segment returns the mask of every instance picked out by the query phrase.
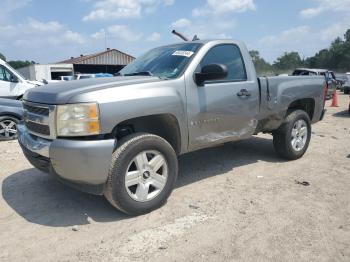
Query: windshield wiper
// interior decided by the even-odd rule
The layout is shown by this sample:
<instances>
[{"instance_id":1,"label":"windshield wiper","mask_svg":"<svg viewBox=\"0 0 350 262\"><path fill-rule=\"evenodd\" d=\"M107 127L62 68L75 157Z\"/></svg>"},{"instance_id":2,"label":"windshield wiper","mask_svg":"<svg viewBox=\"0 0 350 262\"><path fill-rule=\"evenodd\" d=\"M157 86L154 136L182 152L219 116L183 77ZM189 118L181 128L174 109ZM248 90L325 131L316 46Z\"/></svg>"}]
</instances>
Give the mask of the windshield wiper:
<instances>
[{"instance_id":1,"label":"windshield wiper","mask_svg":"<svg viewBox=\"0 0 350 262\"><path fill-rule=\"evenodd\" d=\"M137 72L126 74L123 75L125 76L153 76L153 74L149 71L140 71L142 72Z\"/></svg>"},{"instance_id":2,"label":"windshield wiper","mask_svg":"<svg viewBox=\"0 0 350 262\"><path fill-rule=\"evenodd\" d=\"M118 73L114 75L116 76L154 76L156 75L154 75L149 71L140 71L142 72L138 72L132 73L124 74ZM162 76L156 76L157 77L164 80L169 80L170 78Z\"/></svg>"}]
</instances>

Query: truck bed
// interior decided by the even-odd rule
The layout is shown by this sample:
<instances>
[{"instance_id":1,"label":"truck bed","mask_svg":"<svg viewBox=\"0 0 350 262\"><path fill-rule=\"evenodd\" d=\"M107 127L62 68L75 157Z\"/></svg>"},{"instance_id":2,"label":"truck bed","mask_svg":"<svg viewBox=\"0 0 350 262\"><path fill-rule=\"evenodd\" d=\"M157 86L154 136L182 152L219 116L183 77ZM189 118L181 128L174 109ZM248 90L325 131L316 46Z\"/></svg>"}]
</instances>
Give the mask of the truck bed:
<instances>
[{"instance_id":1,"label":"truck bed","mask_svg":"<svg viewBox=\"0 0 350 262\"><path fill-rule=\"evenodd\" d=\"M260 103L258 119L259 123L257 132L266 132L274 130L280 126L288 109L294 101L308 100L312 104L314 104L314 109L309 108L311 115L311 121L316 122L320 120L324 106L324 89L326 85L324 77L318 76L277 76L275 77L259 77L258 80L260 92Z\"/></svg>"}]
</instances>

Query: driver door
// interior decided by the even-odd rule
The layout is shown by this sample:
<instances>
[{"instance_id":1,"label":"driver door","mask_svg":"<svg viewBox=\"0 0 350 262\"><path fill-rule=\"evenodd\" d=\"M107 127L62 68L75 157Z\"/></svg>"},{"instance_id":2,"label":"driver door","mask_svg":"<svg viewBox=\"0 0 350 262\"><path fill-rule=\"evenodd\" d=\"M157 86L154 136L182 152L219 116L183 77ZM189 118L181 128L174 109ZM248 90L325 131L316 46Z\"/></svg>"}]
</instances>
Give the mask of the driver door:
<instances>
[{"instance_id":1,"label":"driver door","mask_svg":"<svg viewBox=\"0 0 350 262\"><path fill-rule=\"evenodd\" d=\"M258 113L259 101L259 92L256 80L248 79L244 61L239 46L232 44L221 44L213 47L206 53L197 67L196 72L200 71L202 67L211 64L221 64L226 65L228 72L228 76L224 79L204 82L204 85L199 86L191 79L187 78L186 88L188 105L187 107L189 138L189 149L193 150L230 141L238 140L250 137L255 131L258 122L256 118ZM243 89L248 95L246 96L239 96Z\"/></svg>"}]
</instances>

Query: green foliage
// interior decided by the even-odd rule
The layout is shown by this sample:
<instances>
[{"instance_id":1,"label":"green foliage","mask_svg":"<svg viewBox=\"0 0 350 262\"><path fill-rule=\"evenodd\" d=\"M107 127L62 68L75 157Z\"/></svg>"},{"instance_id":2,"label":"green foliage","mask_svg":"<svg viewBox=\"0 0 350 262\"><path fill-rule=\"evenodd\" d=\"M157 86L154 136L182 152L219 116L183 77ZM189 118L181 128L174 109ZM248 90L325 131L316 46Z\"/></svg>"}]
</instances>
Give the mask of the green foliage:
<instances>
[{"instance_id":1,"label":"green foliage","mask_svg":"<svg viewBox=\"0 0 350 262\"><path fill-rule=\"evenodd\" d=\"M35 63L34 61L25 61L18 60L14 61L8 61L8 64L15 69L21 68L32 64L36 64Z\"/></svg>"},{"instance_id":2,"label":"green foliage","mask_svg":"<svg viewBox=\"0 0 350 262\"><path fill-rule=\"evenodd\" d=\"M0 59L4 60L5 61L6 61L6 57L1 53L0 54Z\"/></svg>"},{"instance_id":3,"label":"green foliage","mask_svg":"<svg viewBox=\"0 0 350 262\"><path fill-rule=\"evenodd\" d=\"M275 61L272 65L267 62L262 58L260 56L259 52L254 50L249 52L256 67L258 74L262 75L286 73L291 73L294 69L298 67L319 68L327 69L339 72L350 72L350 28L345 33L343 38L339 37L334 40L331 44L329 48L321 50L313 56L303 60L297 52L286 52Z\"/></svg>"},{"instance_id":4,"label":"green foliage","mask_svg":"<svg viewBox=\"0 0 350 262\"><path fill-rule=\"evenodd\" d=\"M298 52L286 52L276 60L273 65L274 71L280 72L278 71L287 71L292 70L298 67L300 67L304 65L304 63L301 58Z\"/></svg>"},{"instance_id":5,"label":"green foliage","mask_svg":"<svg viewBox=\"0 0 350 262\"><path fill-rule=\"evenodd\" d=\"M342 72L350 71L350 29L346 31L344 36L344 40L339 37L333 41L331 45L328 49L324 49L320 51L313 57L306 59L305 63L306 63L308 67L332 69L331 70Z\"/></svg>"},{"instance_id":6,"label":"green foliage","mask_svg":"<svg viewBox=\"0 0 350 262\"><path fill-rule=\"evenodd\" d=\"M304 65L304 61L300 57L299 53L295 52L287 52L278 58L277 59L272 65L264 60L265 59L261 58L259 52L255 50L253 50L249 52L251 56L256 69L258 75L275 75L283 73L291 73L295 68L300 67Z\"/></svg>"},{"instance_id":7,"label":"green foliage","mask_svg":"<svg viewBox=\"0 0 350 262\"><path fill-rule=\"evenodd\" d=\"M346 42L350 42L350 29L348 29L345 34L344 37Z\"/></svg>"},{"instance_id":8,"label":"green foliage","mask_svg":"<svg viewBox=\"0 0 350 262\"><path fill-rule=\"evenodd\" d=\"M8 62L8 64L14 68L15 69L21 68L27 66L31 64L36 64L36 62L34 61L26 61L28 60L24 61L20 60L7 61L5 55L4 56L1 52L0 55L0 59L1 59Z\"/></svg>"},{"instance_id":9,"label":"green foliage","mask_svg":"<svg viewBox=\"0 0 350 262\"><path fill-rule=\"evenodd\" d=\"M253 50L249 52L251 56L256 69L258 75L267 75L271 74L272 68L271 64L270 64L260 57L260 53L258 51L254 50Z\"/></svg>"}]
</instances>

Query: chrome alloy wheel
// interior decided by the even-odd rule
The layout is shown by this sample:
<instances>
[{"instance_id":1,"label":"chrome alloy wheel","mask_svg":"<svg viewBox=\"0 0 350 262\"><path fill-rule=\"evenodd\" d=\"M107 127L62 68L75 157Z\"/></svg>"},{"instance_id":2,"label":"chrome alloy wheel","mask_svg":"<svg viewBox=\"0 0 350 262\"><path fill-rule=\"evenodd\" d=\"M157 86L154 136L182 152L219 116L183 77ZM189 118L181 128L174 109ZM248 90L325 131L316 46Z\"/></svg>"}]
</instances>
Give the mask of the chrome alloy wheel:
<instances>
[{"instance_id":1,"label":"chrome alloy wheel","mask_svg":"<svg viewBox=\"0 0 350 262\"><path fill-rule=\"evenodd\" d=\"M307 124L302 118L294 123L291 134L291 144L294 150L299 152L299 151L303 150L304 147L306 143L308 136L308 129Z\"/></svg>"},{"instance_id":2,"label":"chrome alloy wheel","mask_svg":"<svg viewBox=\"0 0 350 262\"><path fill-rule=\"evenodd\" d=\"M1 121L0 122L0 139L12 139L16 137L17 135L17 131L16 122L10 119L5 119Z\"/></svg>"},{"instance_id":3,"label":"chrome alloy wheel","mask_svg":"<svg viewBox=\"0 0 350 262\"><path fill-rule=\"evenodd\" d=\"M164 156L160 152L156 151L143 151L136 156L129 164L125 176L125 185L127 192L132 199L139 202L144 202L149 201L153 199L161 193L166 184L168 175L168 166Z\"/></svg>"}]
</instances>

